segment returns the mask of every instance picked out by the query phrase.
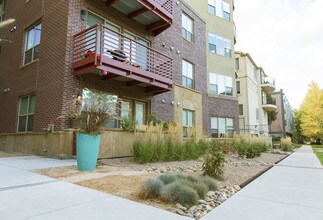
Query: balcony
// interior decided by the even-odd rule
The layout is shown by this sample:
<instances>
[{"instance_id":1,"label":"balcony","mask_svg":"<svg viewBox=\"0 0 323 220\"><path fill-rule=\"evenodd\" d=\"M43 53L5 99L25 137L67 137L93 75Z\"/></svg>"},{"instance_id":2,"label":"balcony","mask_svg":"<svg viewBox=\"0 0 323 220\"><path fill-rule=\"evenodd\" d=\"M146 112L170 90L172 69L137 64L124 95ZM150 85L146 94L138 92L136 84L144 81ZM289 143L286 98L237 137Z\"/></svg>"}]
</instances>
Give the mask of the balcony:
<instances>
[{"instance_id":1,"label":"balcony","mask_svg":"<svg viewBox=\"0 0 323 220\"><path fill-rule=\"evenodd\" d=\"M112 7L120 11L124 14L130 19L133 19L145 26L146 26L147 31L152 31L156 35L162 32L171 26L173 18L173 0L103 0L106 1L107 6Z\"/></svg>"},{"instance_id":2,"label":"balcony","mask_svg":"<svg viewBox=\"0 0 323 220\"><path fill-rule=\"evenodd\" d=\"M267 93L271 93L275 91L275 80L273 78L269 77L263 77L261 80L261 86L264 92L265 91Z\"/></svg>"},{"instance_id":3,"label":"balcony","mask_svg":"<svg viewBox=\"0 0 323 220\"><path fill-rule=\"evenodd\" d=\"M262 107L264 111L269 112L278 110L277 109L276 102L274 101L270 102L265 100L266 101L263 101Z\"/></svg>"},{"instance_id":4,"label":"balcony","mask_svg":"<svg viewBox=\"0 0 323 220\"><path fill-rule=\"evenodd\" d=\"M112 79L124 82L126 86L143 86L146 93L150 93L157 94L170 91L173 85L172 72L172 68L173 62L171 58L143 44L106 27L103 25L95 25L83 31L74 36L74 43L72 67L74 75L78 75L90 73L94 73L103 75L104 79L108 80Z\"/></svg>"}]
</instances>

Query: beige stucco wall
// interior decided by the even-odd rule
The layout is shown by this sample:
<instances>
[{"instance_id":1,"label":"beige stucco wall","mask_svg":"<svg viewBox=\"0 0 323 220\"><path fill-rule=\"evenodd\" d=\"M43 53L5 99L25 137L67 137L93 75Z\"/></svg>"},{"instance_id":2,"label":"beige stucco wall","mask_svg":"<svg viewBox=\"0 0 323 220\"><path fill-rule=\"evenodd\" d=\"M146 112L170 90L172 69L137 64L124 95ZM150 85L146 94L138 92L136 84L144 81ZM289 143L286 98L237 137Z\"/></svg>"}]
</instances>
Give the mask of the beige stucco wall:
<instances>
[{"instance_id":1,"label":"beige stucco wall","mask_svg":"<svg viewBox=\"0 0 323 220\"><path fill-rule=\"evenodd\" d=\"M195 111L195 119L196 137L199 139L203 137L202 126L202 95L200 92L186 88L180 85L175 84L174 87L175 98L176 102L174 104L174 118L177 125L182 126L182 119L183 109L185 109Z\"/></svg>"}]
</instances>

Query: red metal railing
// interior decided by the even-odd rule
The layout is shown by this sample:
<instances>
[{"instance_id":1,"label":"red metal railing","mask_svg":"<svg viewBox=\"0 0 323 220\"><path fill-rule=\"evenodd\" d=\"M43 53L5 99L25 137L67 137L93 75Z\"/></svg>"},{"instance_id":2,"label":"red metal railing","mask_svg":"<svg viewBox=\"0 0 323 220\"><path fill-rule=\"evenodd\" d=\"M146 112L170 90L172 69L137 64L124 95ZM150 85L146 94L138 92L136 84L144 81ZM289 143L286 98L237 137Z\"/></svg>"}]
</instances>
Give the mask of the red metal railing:
<instances>
[{"instance_id":1,"label":"red metal railing","mask_svg":"<svg viewBox=\"0 0 323 220\"><path fill-rule=\"evenodd\" d=\"M158 4L164 9L171 14L173 14L173 1L171 0L152 0Z\"/></svg>"},{"instance_id":2,"label":"red metal railing","mask_svg":"<svg viewBox=\"0 0 323 220\"><path fill-rule=\"evenodd\" d=\"M172 59L169 57L149 47L147 42L140 40L138 41L131 38L131 36L126 36L103 25L95 25L82 31L74 36L73 63L91 56L95 56L99 58L94 62L101 62L100 65L104 65L102 63L103 57L109 58L149 72L172 80Z\"/></svg>"}]
</instances>

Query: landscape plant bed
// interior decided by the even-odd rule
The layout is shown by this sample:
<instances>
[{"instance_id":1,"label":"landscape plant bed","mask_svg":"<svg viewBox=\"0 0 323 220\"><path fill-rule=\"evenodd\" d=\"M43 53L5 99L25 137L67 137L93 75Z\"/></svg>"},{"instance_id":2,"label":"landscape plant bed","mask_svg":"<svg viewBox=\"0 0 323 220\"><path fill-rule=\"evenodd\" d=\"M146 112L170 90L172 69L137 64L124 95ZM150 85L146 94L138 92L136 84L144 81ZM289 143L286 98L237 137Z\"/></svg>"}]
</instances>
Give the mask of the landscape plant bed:
<instances>
[{"instance_id":1,"label":"landscape plant bed","mask_svg":"<svg viewBox=\"0 0 323 220\"><path fill-rule=\"evenodd\" d=\"M81 172L77 171L75 166L62 168L55 168L43 170L37 170L36 172L44 175L70 182L110 194L163 209L183 215L189 216L195 218L199 218L219 205L239 190L241 184L265 170L272 165L286 156L286 154L280 154L262 153L260 157L251 159L241 158L236 155L225 155L226 162L224 169L224 174L222 179L217 181L219 188L217 191L209 191L204 199L200 199L199 204L192 207L187 207L174 203L166 203L162 198L146 199L142 189L145 181L151 178L156 178L163 173L180 173L186 175L191 175L201 179L202 175L202 161L198 160L171 162L164 162L144 164L140 164L134 163L132 158L114 159L105 159L99 161L97 170L93 172Z\"/></svg>"}]
</instances>

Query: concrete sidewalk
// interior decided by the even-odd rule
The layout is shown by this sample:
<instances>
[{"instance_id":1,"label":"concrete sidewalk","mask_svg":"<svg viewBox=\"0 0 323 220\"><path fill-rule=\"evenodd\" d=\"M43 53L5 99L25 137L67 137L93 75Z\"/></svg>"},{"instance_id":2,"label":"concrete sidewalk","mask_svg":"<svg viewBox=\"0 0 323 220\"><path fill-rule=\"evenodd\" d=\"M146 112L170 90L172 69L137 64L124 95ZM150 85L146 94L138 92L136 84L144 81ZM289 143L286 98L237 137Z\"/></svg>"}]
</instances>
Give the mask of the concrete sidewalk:
<instances>
[{"instance_id":1,"label":"concrete sidewalk","mask_svg":"<svg viewBox=\"0 0 323 220\"><path fill-rule=\"evenodd\" d=\"M138 203L79 186L37 174L29 170L53 167L70 166L76 164L75 160L59 160L32 156L30 157L5 158L0 159L0 220L11 220L30 219L34 220L67 219L84 220L93 219L97 220L104 219L118 219L158 220L189 219L173 213Z\"/></svg>"},{"instance_id":2,"label":"concrete sidewalk","mask_svg":"<svg viewBox=\"0 0 323 220\"><path fill-rule=\"evenodd\" d=\"M225 220L268 220L302 220L306 219L313 220L323 220L323 168L313 152L310 146L304 146L296 152L274 167L251 183L218 207L201 219L204 220L214 219Z\"/></svg>"}]
</instances>

